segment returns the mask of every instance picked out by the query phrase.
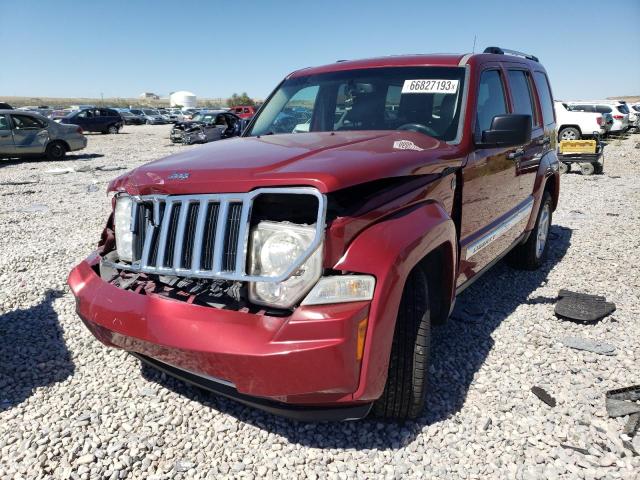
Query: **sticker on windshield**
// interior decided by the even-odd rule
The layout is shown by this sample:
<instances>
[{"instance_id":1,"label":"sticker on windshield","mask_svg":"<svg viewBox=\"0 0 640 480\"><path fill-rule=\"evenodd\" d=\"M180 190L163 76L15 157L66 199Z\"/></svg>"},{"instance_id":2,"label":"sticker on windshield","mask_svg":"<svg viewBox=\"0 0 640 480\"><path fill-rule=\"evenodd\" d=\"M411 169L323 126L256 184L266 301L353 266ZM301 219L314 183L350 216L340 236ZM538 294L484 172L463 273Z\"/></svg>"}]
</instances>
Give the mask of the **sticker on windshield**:
<instances>
[{"instance_id":1,"label":"sticker on windshield","mask_svg":"<svg viewBox=\"0 0 640 480\"><path fill-rule=\"evenodd\" d=\"M424 149L419 147L412 142L413 141L405 140L397 140L399 141L394 141L393 148L395 149L402 150L406 150L423 151Z\"/></svg>"},{"instance_id":2,"label":"sticker on windshield","mask_svg":"<svg viewBox=\"0 0 640 480\"><path fill-rule=\"evenodd\" d=\"M458 89L459 80L453 80L435 79L431 80L423 79L416 79L414 80L405 80L403 86L401 93L403 94L410 93L432 93L453 94L457 93Z\"/></svg>"}]
</instances>

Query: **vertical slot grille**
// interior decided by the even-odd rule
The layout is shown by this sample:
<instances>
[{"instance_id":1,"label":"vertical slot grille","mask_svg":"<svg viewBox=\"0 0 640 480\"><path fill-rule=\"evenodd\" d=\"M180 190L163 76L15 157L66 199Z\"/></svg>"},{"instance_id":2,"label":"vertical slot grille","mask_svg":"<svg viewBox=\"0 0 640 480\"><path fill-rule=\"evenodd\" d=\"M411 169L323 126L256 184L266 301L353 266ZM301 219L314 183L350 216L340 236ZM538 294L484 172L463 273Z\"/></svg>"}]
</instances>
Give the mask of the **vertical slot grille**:
<instances>
[{"instance_id":1,"label":"vertical slot grille","mask_svg":"<svg viewBox=\"0 0 640 480\"><path fill-rule=\"evenodd\" d=\"M177 231L179 216L182 207L181 203L173 203L167 217L164 221L170 222L168 228L166 246L164 254L163 265L165 267L171 267L173 263L175 243Z\"/></svg>"},{"instance_id":2,"label":"vertical slot grille","mask_svg":"<svg viewBox=\"0 0 640 480\"><path fill-rule=\"evenodd\" d=\"M180 268L187 269L192 269L192 257L194 249L194 245L198 214L199 210L199 203L190 203L188 207L187 216L185 227L183 245L181 255Z\"/></svg>"},{"instance_id":3,"label":"vertical slot grille","mask_svg":"<svg viewBox=\"0 0 640 480\"><path fill-rule=\"evenodd\" d=\"M223 260L223 271L234 271L236 262L238 246L238 241L242 207L242 203L233 203L229 205L229 212L224 243Z\"/></svg>"},{"instance_id":4,"label":"vertical slot grille","mask_svg":"<svg viewBox=\"0 0 640 480\"><path fill-rule=\"evenodd\" d=\"M201 266L202 270L212 270L213 266L215 237L216 233L219 208L219 203L208 203L207 213L205 219L204 236L202 252Z\"/></svg>"}]
</instances>

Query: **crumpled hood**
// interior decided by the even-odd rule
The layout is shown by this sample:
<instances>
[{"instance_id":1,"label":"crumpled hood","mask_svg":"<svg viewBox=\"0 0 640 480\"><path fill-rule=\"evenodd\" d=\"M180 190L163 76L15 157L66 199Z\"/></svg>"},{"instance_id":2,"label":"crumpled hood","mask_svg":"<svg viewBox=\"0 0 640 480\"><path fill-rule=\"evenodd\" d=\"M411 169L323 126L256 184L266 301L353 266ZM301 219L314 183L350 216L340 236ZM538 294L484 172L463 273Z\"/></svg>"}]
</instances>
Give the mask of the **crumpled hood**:
<instances>
[{"instance_id":1,"label":"crumpled hood","mask_svg":"<svg viewBox=\"0 0 640 480\"><path fill-rule=\"evenodd\" d=\"M180 194L246 192L259 187L274 186L314 186L324 193L369 181L390 177L439 173L449 167L456 167L462 164L458 148L422 134L408 131L360 131L356 132L321 132L234 138L204 145L146 164L114 180L109 190L125 190L134 195L143 195L155 193ZM189 178L169 179L170 174L189 173Z\"/></svg>"}]
</instances>

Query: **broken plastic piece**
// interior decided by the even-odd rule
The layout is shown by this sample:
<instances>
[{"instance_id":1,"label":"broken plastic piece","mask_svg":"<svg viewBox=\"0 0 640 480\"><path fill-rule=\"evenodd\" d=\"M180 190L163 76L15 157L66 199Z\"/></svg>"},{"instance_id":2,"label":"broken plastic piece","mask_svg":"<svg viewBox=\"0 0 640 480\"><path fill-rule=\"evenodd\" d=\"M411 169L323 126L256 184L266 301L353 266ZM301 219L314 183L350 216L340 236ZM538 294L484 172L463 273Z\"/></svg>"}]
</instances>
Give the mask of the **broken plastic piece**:
<instances>
[{"instance_id":1,"label":"broken plastic piece","mask_svg":"<svg viewBox=\"0 0 640 480\"><path fill-rule=\"evenodd\" d=\"M546 404L551 407L556 407L556 402L555 398L550 395L547 391L540 387L535 386L531 388L532 393L537 396L540 400Z\"/></svg>"},{"instance_id":2,"label":"broken plastic piece","mask_svg":"<svg viewBox=\"0 0 640 480\"><path fill-rule=\"evenodd\" d=\"M640 413L635 413L630 415L629 419L624 428L623 433L631 437L635 436L635 435L640 428Z\"/></svg>"},{"instance_id":3,"label":"broken plastic piece","mask_svg":"<svg viewBox=\"0 0 640 480\"><path fill-rule=\"evenodd\" d=\"M615 355L616 348L609 344L579 337L564 337L559 341L566 346L574 349L587 351L598 354L612 356L610 355Z\"/></svg>"},{"instance_id":4,"label":"broken plastic piece","mask_svg":"<svg viewBox=\"0 0 640 480\"><path fill-rule=\"evenodd\" d=\"M636 402L640 401L640 385L607 391L606 396L606 406L607 412L610 417L616 417L640 413L640 404Z\"/></svg>"},{"instance_id":5,"label":"broken plastic piece","mask_svg":"<svg viewBox=\"0 0 640 480\"><path fill-rule=\"evenodd\" d=\"M587 449L570 445L564 444L561 443L560 446L566 449L570 449L575 451L584 455L588 455L589 453L589 451Z\"/></svg>"},{"instance_id":6,"label":"broken plastic piece","mask_svg":"<svg viewBox=\"0 0 640 480\"><path fill-rule=\"evenodd\" d=\"M559 299L555 307L555 313L557 317L584 322L594 322L599 320L614 312L616 308L615 304L606 301L606 297L572 292L564 289L559 291L558 296Z\"/></svg>"}]
</instances>

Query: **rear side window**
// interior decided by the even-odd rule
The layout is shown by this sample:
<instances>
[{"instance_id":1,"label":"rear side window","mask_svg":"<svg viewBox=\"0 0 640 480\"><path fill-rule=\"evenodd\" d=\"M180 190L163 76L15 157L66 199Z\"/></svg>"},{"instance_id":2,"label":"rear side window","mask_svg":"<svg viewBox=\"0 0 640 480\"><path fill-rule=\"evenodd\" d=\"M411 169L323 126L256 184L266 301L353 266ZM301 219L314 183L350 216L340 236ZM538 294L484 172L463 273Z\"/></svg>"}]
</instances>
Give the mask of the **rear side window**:
<instances>
[{"instance_id":1,"label":"rear side window","mask_svg":"<svg viewBox=\"0 0 640 480\"><path fill-rule=\"evenodd\" d=\"M534 106L533 96L530 87L528 76L523 70L509 70L508 73L509 82L511 89L513 108L513 113L520 114L530 115L532 119L532 126L539 124L536 117L536 110Z\"/></svg>"},{"instance_id":2,"label":"rear side window","mask_svg":"<svg viewBox=\"0 0 640 480\"><path fill-rule=\"evenodd\" d=\"M554 115L553 100L551 96L551 93L547 78L545 74L541 72L534 72L534 78L541 106L544 123L546 125L554 123Z\"/></svg>"},{"instance_id":3,"label":"rear side window","mask_svg":"<svg viewBox=\"0 0 640 480\"><path fill-rule=\"evenodd\" d=\"M14 125L16 129L42 129L46 126L43 122L38 119L34 117L24 115L12 115Z\"/></svg>"},{"instance_id":4,"label":"rear side window","mask_svg":"<svg viewBox=\"0 0 640 480\"><path fill-rule=\"evenodd\" d=\"M0 115L0 130L8 130L9 128L8 117L5 115Z\"/></svg>"},{"instance_id":5,"label":"rear side window","mask_svg":"<svg viewBox=\"0 0 640 480\"><path fill-rule=\"evenodd\" d=\"M494 116L507 113L505 94L500 72L497 70L489 70L482 73L479 86L476 120L476 135L479 136L485 130L489 130Z\"/></svg>"}]
</instances>

